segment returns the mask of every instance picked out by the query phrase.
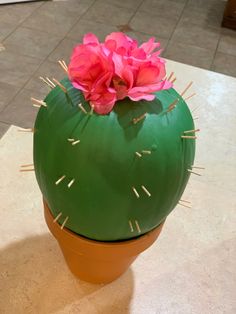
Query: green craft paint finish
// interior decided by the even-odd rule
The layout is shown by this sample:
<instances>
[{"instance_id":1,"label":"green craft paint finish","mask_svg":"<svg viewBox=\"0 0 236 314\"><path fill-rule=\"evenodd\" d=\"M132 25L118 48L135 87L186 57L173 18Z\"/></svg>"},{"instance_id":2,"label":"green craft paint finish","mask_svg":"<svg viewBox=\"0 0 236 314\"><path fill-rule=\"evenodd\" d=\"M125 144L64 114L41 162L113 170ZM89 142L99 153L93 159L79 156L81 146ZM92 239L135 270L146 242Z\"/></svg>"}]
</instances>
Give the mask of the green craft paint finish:
<instances>
[{"instance_id":1,"label":"green craft paint finish","mask_svg":"<svg viewBox=\"0 0 236 314\"><path fill-rule=\"evenodd\" d=\"M94 240L111 241L131 239L147 232L159 225L176 206L186 186L190 175L188 169L193 165L195 150L195 140L181 138L185 130L194 130L194 123L190 112L184 100L173 88L156 92L156 100L133 102L127 98L117 102L112 111L108 115L89 114L91 106L85 101L81 92L73 87L68 79L64 79L62 83L68 90L67 95L58 87L54 88L45 99L47 107L41 107L35 123L34 144L34 161L36 177L40 188L55 218L61 213L57 221L62 225L67 217L66 227L78 234ZM174 110L167 112L168 107L176 98L180 98ZM146 116L136 123L132 120L141 117L145 112ZM80 102L88 114L84 113L79 106Z\"/></svg>"}]
</instances>

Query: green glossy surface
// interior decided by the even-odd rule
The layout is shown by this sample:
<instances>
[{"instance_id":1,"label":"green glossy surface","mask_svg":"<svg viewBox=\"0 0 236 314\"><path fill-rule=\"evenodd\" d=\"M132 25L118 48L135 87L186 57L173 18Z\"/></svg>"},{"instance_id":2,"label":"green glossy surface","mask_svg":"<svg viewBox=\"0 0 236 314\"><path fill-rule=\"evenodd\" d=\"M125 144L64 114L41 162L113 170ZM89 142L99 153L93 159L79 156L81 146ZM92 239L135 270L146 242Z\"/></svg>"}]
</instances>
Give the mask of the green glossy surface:
<instances>
[{"instance_id":1,"label":"green glossy surface","mask_svg":"<svg viewBox=\"0 0 236 314\"><path fill-rule=\"evenodd\" d=\"M112 241L133 238L149 231L161 223L177 204L186 186L189 176L187 169L193 164L195 149L195 140L180 139L184 131L194 129L194 124L189 110L186 104L174 89L166 90L157 93L157 98L150 102L145 101L133 102L127 99L118 102L109 115L85 114L76 105L81 102L88 111L90 107L85 101L81 93L72 87L68 79L63 79L63 83L68 89L69 98L57 87L53 89L45 99L48 108L41 107L36 120L34 138L34 160L37 182L55 217L62 211L62 215L58 221L61 225L68 215L66 227L79 234L92 239L104 241ZM170 112L166 113L167 108L177 97L181 98L176 108ZM147 111L146 118L136 124L132 124L132 119L140 116ZM150 155L143 155L141 159L135 155L135 151L139 152L143 150L152 150ZM80 143L73 146L67 139L70 138L79 139ZM63 175L67 176L58 186L54 184ZM141 185L145 186L151 194L149 198L142 189ZM133 185L141 196L137 198L132 190ZM74 184L68 189L67 184L74 178ZM135 220L139 223L141 233L136 229ZM134 232L130 230L129 220L132 221Z\"/></svg>"}]
</instances>

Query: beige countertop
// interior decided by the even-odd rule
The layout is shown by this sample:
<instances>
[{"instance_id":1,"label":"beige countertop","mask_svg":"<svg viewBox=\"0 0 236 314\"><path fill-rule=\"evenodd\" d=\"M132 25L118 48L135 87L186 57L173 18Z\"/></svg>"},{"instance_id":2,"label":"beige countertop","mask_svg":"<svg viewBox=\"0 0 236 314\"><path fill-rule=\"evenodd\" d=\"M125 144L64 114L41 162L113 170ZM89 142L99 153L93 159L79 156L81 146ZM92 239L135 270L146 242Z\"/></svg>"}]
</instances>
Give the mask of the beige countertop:
<instances>
[{"instance_id":1,"label":"beige countertop","mask_svg":"<svg viewBox=\"0 0 236 314\"><path fill-rule=\"evenodd\" d=\"M68 270L56 241L49 232L44 221L41 197L33 172L19 173L20 165L32 163L32 134L18 132L16 127L12 126L0 141L0 294L0 313L8 314L89 313L114 314L118 313L147 314L171 313L190 314L209 314L236 313L236 243L235 239L236 217L236 79L228 76L169 61L167 65L168 73L173 70L177 76L176 89L181 92L189 81L194 81L193 86L186 97L195 91L198 95L188 100L188 105L197 119L195 124L201 129L197 141L196 165L205 166L206 170L201 170L202 176L191 176L184 198L192 201L192 209L178 206L168 217L160 237L153 246L143 253L126 273L116 281L107 285L93 285L76 279Z\"/></svg>"}]
</instances>

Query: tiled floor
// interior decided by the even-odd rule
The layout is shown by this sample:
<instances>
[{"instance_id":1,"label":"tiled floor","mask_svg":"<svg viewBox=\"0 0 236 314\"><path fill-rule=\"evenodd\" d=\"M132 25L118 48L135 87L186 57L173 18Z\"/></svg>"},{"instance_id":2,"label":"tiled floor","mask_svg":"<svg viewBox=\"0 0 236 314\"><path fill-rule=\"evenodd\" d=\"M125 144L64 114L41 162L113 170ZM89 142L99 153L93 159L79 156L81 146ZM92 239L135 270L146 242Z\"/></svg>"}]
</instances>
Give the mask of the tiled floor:
<instances>
[{"instance_id":1,"label":"tiled floor","mask_svg":"<svg viewBox=\"0 0 236 314\"><path fill-rule=\"evenodd\" d=\"M47 89L37 78L42 75L61 79L64 75L57 63L58 58L64 59L68 62L71 51L76 42L80 42L84 33L93 32L102 40L107 33L114 31L122 30L142 41L153 35L161 42L164 49L163 56L176 61L219 72L236 77L236 31L221 28L221 22L226 1L219 0L85 0L54 0L0 6L0 66L1 70L0 83L0 137L10 124L28 127L32 126L37 110L30 105L29 96L41 98L47 93Z\"/></svg>"}]
</instances>

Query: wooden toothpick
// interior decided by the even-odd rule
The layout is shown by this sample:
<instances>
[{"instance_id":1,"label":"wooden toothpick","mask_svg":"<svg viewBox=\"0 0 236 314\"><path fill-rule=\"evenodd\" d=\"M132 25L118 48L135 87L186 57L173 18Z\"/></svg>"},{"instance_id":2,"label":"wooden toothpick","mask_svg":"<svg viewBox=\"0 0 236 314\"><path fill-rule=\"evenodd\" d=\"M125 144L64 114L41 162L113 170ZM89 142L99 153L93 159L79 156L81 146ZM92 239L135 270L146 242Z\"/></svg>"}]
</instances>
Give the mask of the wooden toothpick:
<instances>
[{"instance_id":1,"label":"wooden toothpick","mask_svg":"<svg viewBox=\"0 0 236 314\"><path fill-rule=\"evenodd\" d=\"M135 152L135 153L140 159L142 156L139 152Z\"/></svg>"},{"instance_id":2,"label":"wooden toothpick","mask_svg":"<svg viewBox=\"0 0 236 314\"><path fill-rule=\"evenodd\" d=\"M135 224L139 233L141 233L141 230L139 224L137 220L135 220Z\"/></svg>"},{"instance_id":3,"label":"wooden toothpick","mask_svg":"<svg viewBox=\"0 0 236 314\"><path fill-rule=\"evenodd\" d=\"M68 71L68 67L65 61L63 60L61 60L64 65L64 66Z\"/></svg>"},{"instance_id":4,"label":"wooden toothpick","mask_svg":"<svg viewBox=\"0 0 236 314\"><path fill-rule=\"evenodd\" d=\"M192 203L190 201L182 199L180 199L181 202Z\"/></svg>"},{"instance_id":5,"label":"wooden toothpick","mask_svg":"<svg viewBox=\"0 0 236 314\"><path fill-rule=\"evenodd\" d=\"M197 137L195 136L186 136L182 135L181 138L186 139L197 139Z\"/></svg>"},{"instance_id":6,"label":"wooden toothpick","mask_svg":"<svg viewBox=\"0 0 236 314\"><path fill-rule=\"evenodd\" d=\"M64 175L60 177L55 183L57 185L64 180L66 176Z\"/></svg>"},{"instance_id":7,"label":"wooden toothpick","mask_svg":"<svg viewBox=\"0 0 236 314\"><path fill-rule=\"evenodd\" d=\"M74 182L75 180L76 179L72 179L68 184L68 186L67 184L68 188L70 188Z\"/></svg>"},{"instance_id":8,"label":"wooden toothpick","mask_svg":"<svg viewBox=\"0 0 236 314\"><path fill-rule=\"evenodd\" d=\"M200 129L196 129L192 130L184 131L185 134L190 133L195 133L200 131Z\"/></svg>"},{"instance_id":9,"label":"wooden toothpick","mask_svg":"<svg viewBox=\"0 0 236 314\"><path fill-rule=\"evenodd\" d=\"M201 176L201 174L195 172L190 169L187 169L188 171L189 172L196 175Z\"/></svg>"},{"instance_id":10,"label":"wooden toothpick","mask_svg":"<svg viewBox=\"0 0 236 314\"><path fill-rule=\"evenodd\" d=\"M174 75L174 71L173 73L172 71L167 79L167 81L170 81L173 75Z\"/></svg>"},{"instance_id":11,"label":"wooden toothpick","mask_svg":"<svg viewBox=\"0 0 236 314\"><path fill-rule=\"evenodd\" d=\"M168 106L167 112L171 112L175 107L176 106L170 106L169 108Z\"/></svg>"},{"instance_id":12,"label":"wooden toothpick","mask_svg":"<svg viewBox=\"0 0 236 314\"><path fill-rule=\"evenodd\" d=\"M61 226L61 231L63 229L65 225L68 220L69 217L67 216Z\"/></svg>"},{"instance_id":13,"label":"wooden toothpick","mask_svg":"<svg viewBox=\"0 0 236 314\"><path fill-rule=\"evenodd\" d=\"M170 81L172 84L178 79L176 77L174 78Z\"/></svg>"},{"instance_id":14,"label":"wooden toothpick","mask_svg":"<svg viewBox=\"0 0 236 314\"><path fill-rule=\"evenodd\" d=\"M61 217L62 213L61 211L55 218L53 221L54 224L60 217Z\"/></svg>"},{"instance_id":15,"label":"wooden toothpick","mask_svg":"<svg viewBox=\"0 0 236 314\"><path fill-rule=\"evenodd\" d=\"M139 194L135 188L136 187L132 187L132 189L138 199L140 197Z\"/></svg>"},{"instance_id":16,"label":"wooden toothpick","mask_svg":"<svg viewBox=\"0 0 236 314\"><path fill-rule=\"evenodd\" d=\"M149 150L142 150L142 153L145 154L151 154L151 151Z\"/></svg>"},{"instance_id":17,"label":"wooden toothpick","mask_svg":"<svg viewBox=\"0 0 236 314\"><path fill-rule=\"evenodd\" d=\"M193 208L191 206L184 204L180 203L179 201L178 204L184 207L189 208Z\"/></svg>"},{"instance_id":18,"label":"wooden toothpick","mask_svg":"<svg viewBox=\"0 0 236 314\"><path fill-rule=\"evenodd\" d=\"M73 141L72 144L73 146L81 142L79 141L81 140L75 140L77 141Z\"/></svg>"},{"instance_id":19,"label":"wooden toothpick","mask_svg":"<svg viewBox=\"0 0 236 314\"><path fill-rule=\"evenodd\" d=\"M184 99L185 101L188 100L196 95L196 93L194 93Z\"/></svg>"},{"instance_id":20,"label":"wooden toothpick","mask_svg":"<svg viewBox=\"0 0 236 314\"><path fill-rule=\"evenodd\" d=\"M40 76L39 79L45 83L46 85L52 89L55 87L49 83L45 78Z\"/></svg>"},{"instance_id":21,"label":"wooden toothpick","mask_svg":"<svg viewBox=\"0 0 236 314\"><path fill-rule=\"evenodd\" d=\"M134 124L135 124L142 120L146 117L147 112L145 112L145 113L140 116L141 117L133 118L133 120L132 120Z\"/></svg>"},{"instance_id":22,"label":"wooden toothpick","mask_svg":"<svg viewBox=\"0 0 236 314\"><path fill-rule=\"evenodd\" d=\"M176 106L179 100L178 98L174 100L168 107L167 112L169 112L173 110Z\"/></svg>"},{"instance_id":23,"label":"wooden toothpick","mask_svg":"<svg viewBox=\"0 0 236 314\"><path fill-rule=\"evenodd\" d=\"M62 60L58 60L59 65L60 65L65 72L67 75L68 73L68 69L64 62Z\"/></svg>"},{"instance_id":24,"label":"wooden toothpick","mask_svg":"<svg viewBox=\"0 0 236 314\"><path fill-rule=\"evenodd\" d=\"M56 86L49 78L50 77L46 77L46 80L51 84L54 89Z\"/></svg>"},{"instance_id":25,"label":"wooden toothpick","mask_svg":"<svg viewBox=\"0 0 236 314\"><path fill-rule=\"evenodd\" d=\"M57 83L55 84L59 86L64 93L67 93L67 91L66 87L59 82L59 81L54 78L53 79L52 78L53 82Z\"/></svg>"},{"instance_id":26,"label":"wooden toothpick","mask_svg":"<svg viewBox=\"0 0 236 314\"><path fill-rule=\"evenodd\" d=\"M186 87L180 95L183 97L183 96L192 85L194 83L191 81Z\"/></svg>"},{"instance_id":27,"label":"wooden toothpick","mask_svg":"<svg viewBox=\"0 0 236 314\"><path fill-rule=\"evenodd\" d=\"M88 113L84 107L83 107L82 103L79 103L78 106L86 115Z\"/></svg>"},{"instance_id":28,"label":"wooden toothpick","mask_svg":"<svg viewBox=\"0 0 236 314\"><path fill-rule=\"evenodd\" d=\"M23 168L25 169L20 169L20 172L26 172L35 171L35 169L34 168L30 169L27 169Z\"/></svg>"},{"instance_id":29,"label":"wooden toothpick","mask_svg":"<svg viewBox=\"0 0 236 314\"><path fill-rule=\"evenodd\" d=\"M144 192L145 192L150 198L151 194L143 184L142 186L141 186Z\"/></svg>"},{"instance_id":30,"label":"wooden toothpick","mask_svg":"<svg viewBox=\"0 0 236 314\"><path fill-rule=\"evenodd\" d=\"M46 101L45 103L43 100L39 100L32 97L31 96L31 100L34 104L38 104L36 105L47 107Z\"/></svg>"},{"instance_id":31,"label":"wooden toothpick","mask_svg":"<svg viewBox=\"0 0 236 314\"><path fill-rule=\"evenodd\" d=\"M17 132L30 132L34 133L35 131L35 129L33 128L22 128L17 130L19 131Z\"/></svg>"},{"instance_id":32,"label":"wooden toothpick","mask_svg":"<svg viewBox=\"0 0 236 314\"><path fill-rule=\"evenodd\" d=\"M134 232L133 226L131 220L129 220L129 224L131 232Z\"/></svg>"},{"instance_id":33,"label":"wooden toothpick","mask_svg":"<svg viewBox=\"0 0 236 314\"><path fill-rule=\"evenodd\" d=\"M202 170L206 169L204 167L196 166L191 166L192 170L193 168L198 169L204 169Z\"/></svg>"},{"instance_id":34,"label":"wooden toothpick","mask_svg":"<svg viewBox=\"0 0 236 314\"><path fill-rule=\"evenodd\" d=\"M21 165L22 168L29 167L35 166L34 165L32 162L31 164L27 164Z\"/></svg>"},{"instance_id":35,"label":"wooden toothpick","mask_svg":"<svg viewBox=\"0 0 236 314\"><path fill-rule=\"evenodd\" d=\"M201 107L200 105L192 109L191 113L192 111L192 113Z\"/></svg>"}]
</instances>

